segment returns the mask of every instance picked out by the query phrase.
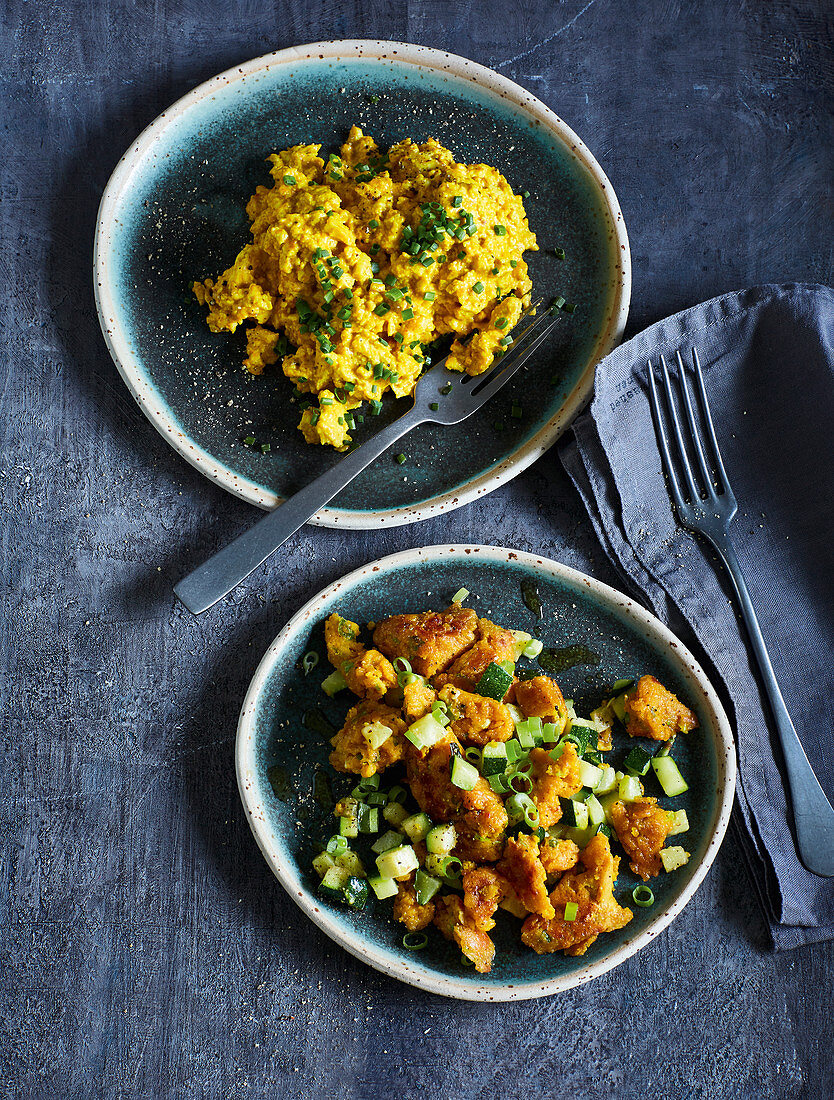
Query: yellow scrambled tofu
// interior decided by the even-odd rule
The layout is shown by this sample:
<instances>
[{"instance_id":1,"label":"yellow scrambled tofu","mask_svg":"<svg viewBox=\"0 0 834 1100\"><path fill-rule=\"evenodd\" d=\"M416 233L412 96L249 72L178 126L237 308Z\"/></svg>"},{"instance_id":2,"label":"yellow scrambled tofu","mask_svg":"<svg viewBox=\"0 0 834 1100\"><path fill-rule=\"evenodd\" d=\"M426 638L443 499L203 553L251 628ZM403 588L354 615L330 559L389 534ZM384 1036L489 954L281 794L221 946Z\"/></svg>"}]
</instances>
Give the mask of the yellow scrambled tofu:
<instances>
[{"instance_id":1,"label":"yellow scrambled tofu","mask_svg":"<svg viewBox=\"0 0 834 1100\"><path fill-rule=\"evenodd\" d=\"M283 372L294 384L304 407L299 426L307 442L347 449L357 416L377 415L385 392L401 397L411 393L425 364L427 346L444 334L454 337L449 366L475 376L489 367L530 299L531 285L523 252L538 249L521 200L495 167L463 164L433 138L420 145L406 139L382 153L372 139L353 126L339 156L319 157L321 145L295 146L270 157L273 187L259 186L247 205L253 239L224 274L193 285L195 294L208 309L208 325L213 332L233 332L242 324L248 325L246 367L254 375L280 360Z\"/></svg>"}]
</instances>

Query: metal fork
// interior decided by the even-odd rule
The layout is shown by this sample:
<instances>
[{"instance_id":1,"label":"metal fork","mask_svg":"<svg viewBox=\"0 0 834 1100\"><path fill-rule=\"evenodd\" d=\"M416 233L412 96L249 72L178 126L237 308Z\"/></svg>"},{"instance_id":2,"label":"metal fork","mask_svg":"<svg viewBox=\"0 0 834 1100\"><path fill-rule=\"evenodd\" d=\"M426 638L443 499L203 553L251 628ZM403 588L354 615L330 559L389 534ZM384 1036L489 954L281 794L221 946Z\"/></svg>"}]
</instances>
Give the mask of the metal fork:
<instances>
[{"instance_id":1,"label":"metal fork","mask_svg":"<svg viewBox=\"0 0 834 1100\"><path fill-rule=\"evenodd\" d=\"M231 591L321 508L344 488L363 470L397 440L422 423L457 424L475 412L510 380L549 335L559 320L558 310L549 309L525 326L505 349L505 355L484 375L471 377L446 368L446 356L426 371L416 383L413 407L286 501L223 549L210 558L176 585L174 591L185 606L195 614L201 613ZM543 304L541 299L531 305L519 319L527 318Z\"/></svg>"},{"instance_id":2,"label":"metal fork","mask_svg":"<svg viewBox=\"0 0 834 1100\"><path fill-rule=\"evenodd\" d=\"M730 524L737 511L737 502L727 477L716 438L697 350L692 348L693 372L706 446L697 423L681 353L677 352L678 382L687 430L682 426L665 357L659 357L665 402L684 482L683 487L670 453L669 432L665 429L653 364L648 362L649 387L656 432L675 508L681 525L707 538L719 553L729 573L741 607L748 634L763 679L781 745L792 803L797 845L801 861L810 872L823 877L834 877L834 813L804 752L778 686L757 618L729 534Z\"/></svg>"}]
</instances>

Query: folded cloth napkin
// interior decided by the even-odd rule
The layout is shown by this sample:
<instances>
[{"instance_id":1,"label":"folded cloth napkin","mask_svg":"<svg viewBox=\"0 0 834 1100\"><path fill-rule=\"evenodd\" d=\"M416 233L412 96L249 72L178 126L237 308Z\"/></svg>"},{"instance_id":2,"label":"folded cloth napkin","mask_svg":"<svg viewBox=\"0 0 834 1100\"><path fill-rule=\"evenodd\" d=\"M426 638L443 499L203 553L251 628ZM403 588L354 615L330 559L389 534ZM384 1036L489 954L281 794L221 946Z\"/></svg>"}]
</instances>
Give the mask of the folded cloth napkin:
<instances>
[{"instance_id":1,"label":"folded cloth napkin","mask_svg":"<svg viewBox=\"0 0 834 1100\"><path fill-rule=\"evenodd\" d=\"M740 508L730 530L788 709L821 785L834 804L834 301L832 288L808 285L765 286L722 296L659 322L614 351L597 367L594 400L560 446L560 458L583 499L601 543L627 588L707 659L736 730L738 754L737 818L745 852L776 947L782 949L834 938L834 880L814 876L801 866L794 847L778 742L725 574L712 548L678 526L672 514L647 397L646 363L697 346L725 466Z\"/></svg>"}]
</instances>

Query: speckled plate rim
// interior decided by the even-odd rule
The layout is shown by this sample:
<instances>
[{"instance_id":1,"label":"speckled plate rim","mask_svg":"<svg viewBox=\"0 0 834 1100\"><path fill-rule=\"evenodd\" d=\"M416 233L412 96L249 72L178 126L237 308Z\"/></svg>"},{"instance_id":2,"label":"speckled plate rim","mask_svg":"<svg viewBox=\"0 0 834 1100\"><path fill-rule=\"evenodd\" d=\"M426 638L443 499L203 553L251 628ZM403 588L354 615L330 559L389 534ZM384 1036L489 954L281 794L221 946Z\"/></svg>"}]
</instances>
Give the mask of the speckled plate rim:
<instances>
[{"instance_id":1,"label":"speckled plate rim","mask_svg":"<svg viewBox=\"0 0 834 1100\"><path fill-rule=\"evenodd\" d=\"M334 40L288 48L233 67L195 88L165 111L144 130L119 161L102 195L95 234L93 268L96 308L108 350L136 402L159 433L196 469L235 495L266 510L276 507L283 498L239 475L180 430L171 411L145 373L120 326L114 296L115 279L109 265L112 240L118 229L117 209L121 197L148 154L172 124L194 106L213 96L219 88L236 83L264 69L314 59L341 61L360 58L394 64L403 63L448 74L469 81L511 103L536 119L574 155L597 186L613 236L613 271L617 281L608 306L608 319L583 372L562 406L538 433L491 469L472 478L466 485L441 493L419 505L367 511L324 508L310 522L327 527L365 530L416 522L456 508L494 490L524 470L552 446L588 400L592 390L596 366L621 340L627 320L631 290L631 264L628 238L620 206L610 182L587 147L569 126L535 96L500 74L460 56L421 46L388 41Z\"/></svg>"},{"instance_id":2,"label":"speckled plate rim","mask_svg":"<svg viewBox=\"0 0 834 1100\"><path fill-rule=\"evenodd\" d=\"M717 696L700 665L681 641L658 619L626 595L589 576L550 559L526 552L496 546L448 544L409 549L371 562L333 582L306 603L289 621L266 651L249 686L239 717L235 754L238 787L251 830L270 868L294 901L319 928L358 959L389 976L432 993L464 1000L514 1001L552 995L591 981L628 959L659 934L675 919L696 892L715 858L727 828L734 799L736 766L735 746L729 721ZM464 569L473 556L490 563L527 566L547 578L587 592L609 610L627 618L665 652L687 682L687 687L709 716L716 755L718 796L705 855L679 897L660 910L647 928L607 956L570 974L549 980L514 983L490 981L486 976L481 983L464 982L449 975L421 972L387 950L371 944L341 922L313 896L293 863L282 855L273 838L265 807L257 794L255 717L259 698L286 643L300 629L306 630L319 619L328 602L341 591L349 592L358 581L419 563L458 559Z\"/></svg>"}]
</instances>

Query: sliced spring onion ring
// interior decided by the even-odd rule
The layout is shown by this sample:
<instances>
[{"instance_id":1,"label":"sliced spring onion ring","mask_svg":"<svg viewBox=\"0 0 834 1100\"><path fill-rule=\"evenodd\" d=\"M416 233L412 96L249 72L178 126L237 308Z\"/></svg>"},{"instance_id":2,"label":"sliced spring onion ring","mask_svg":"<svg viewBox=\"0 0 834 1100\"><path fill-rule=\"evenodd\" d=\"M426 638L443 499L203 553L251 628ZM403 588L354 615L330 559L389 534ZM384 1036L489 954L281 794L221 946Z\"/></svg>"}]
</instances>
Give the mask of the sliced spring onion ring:
<instances>
[{"instance_id":1,"label":"sliced spring onion ring","mask_svg":"<svg viewBox=\"0 0 834 1100\"><path fill-rule=\"evenodd\" d=\"M348 842L346 837L341 835L332 835L328 841L326 847L326 851L333 856L337 856L345 854L348 849Z\"/></svg>"},{"instance_id":2,"label":"sliced spring onion ring","mask_svg":"<svg viewBox=\"0 0 834 1100\"><path fill-rule=\"evenodd\" d=\"M319 656L315 651L310 651L305 654L302 660L302 667L305 675L308 675L316 666L319 662Z\"/></svg>"},{"instance_id":3,"label":"sliced spring onion ring","mask_svg":"<svg viewBox=\"0 0 834 1100\"><path fill-rule=\"evenodd\" d=\"M533 787L533 783L530 776L519 770L507 776L507 782L509 787L513 792L518 793L531 794Z\"/></svg>"},{"instance_id":4,"label":"sliced spring onion ring","mask_svg":"<svg viewBox=\"0 0 834 1100\"><path fill-rule=\"evenodd\" d=\"M451 721L451 717L448 710L447 704L441 700L436 700L432 705L431 712L436 722L445 727L449 725Z\"/></svg>"},{"instance_id":5,"label":"sliced spring onion ring","mask_svg":"<svg viewBox=\"0 0 834 1100\"><path fill-rule=\"evenodd\" d=\"M578 915L578 904L575 902L570 902L565 905L564 916L564 920L567 922L572 922L576 920Z\"/></svg>"},{"instance_id":6,"label":"sliced spring onion ring","mask_svg":"<svg viewBox=\"0 0 834 1100\"><path fill-rule=\"evenodd\" d=\"M632 892L632 896L634 903L640 907L649 907L654 904L655 898L653 892L646 884L638 884Z\"/></svg>"},{"instance_id":7,"label":"sliced spring onion ring","mask_svg":"<svg viewBox=\"0 0 834 1100\"><path fill-rule=\"evenodd\" d=\"M477 767L479 767L481 762L481 754L480 750L473 746L466 748L464 754L466 759Z\"/></svg>"},{"instance_id":8,"label":"sliced spring onion ring","mask_svg":"<svg viewBox=\"0 0 834 1100\"><path fill-rule=\"evenodd\" d=\"M406 790L401 786L394 786L388 793L388 802L404 803L407 796Z\"/></svg>"},{"instance_id":9,"label":"sliced spring onion ring","mask_svg":"<svg viewBox=\"0 0 834 1100\"><path fill-rule=\"evenodd\" d=\"M412 671L412 667L409 661L402 657L397 657L393 662L394 669L398 672L411 673Z\"/></svg>"},{"instance_id":10,"label":"sliced spring onion ring","mask_svg":"<svg viewBox=\"0 0 834 1100\"><path fill-rule=\"evenodd\" d=\"M404 935L402 942L403 946L410 950L420 950L426 947L428 943L428 936L422 932L409 932Z\"/></svg>"},{"instance_id":11,"label":"sliced spring onion ring","mask_svg":"<svg viewBox=\"0 0 834 1100\"><path fill-rule=\"evenodd\" d=\"M467 599L471 592L465 588L461 588L452 596L452 603L460 605L463 601Z\"/></svg>"}]
</instances>

